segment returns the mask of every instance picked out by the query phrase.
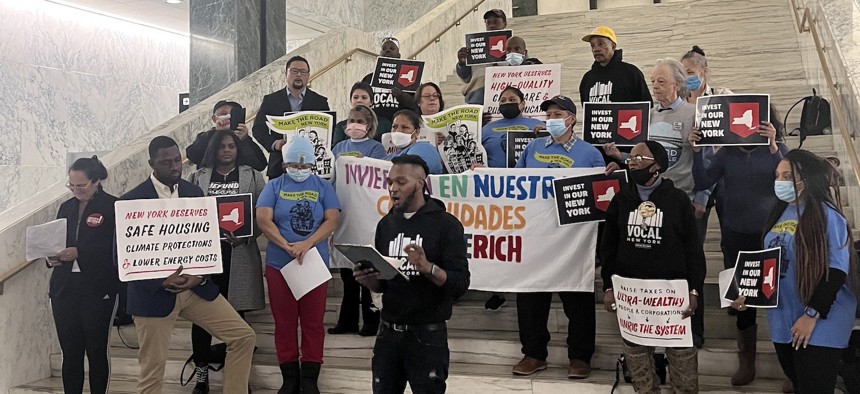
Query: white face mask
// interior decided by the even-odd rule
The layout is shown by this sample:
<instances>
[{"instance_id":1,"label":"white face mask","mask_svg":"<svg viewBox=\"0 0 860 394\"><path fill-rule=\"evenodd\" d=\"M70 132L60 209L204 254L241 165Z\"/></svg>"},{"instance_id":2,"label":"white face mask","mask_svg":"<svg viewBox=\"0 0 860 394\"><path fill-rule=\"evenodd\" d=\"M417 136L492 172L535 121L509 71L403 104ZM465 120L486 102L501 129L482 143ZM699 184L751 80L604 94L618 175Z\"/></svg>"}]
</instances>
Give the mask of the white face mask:
<instances>
[{"instance_id":1,"label":"white face mask","mask_svg":"<svg viewBox=\"0 0 860 394\"><path fill-rule=\"evenodd\" d=\"M412 140L412 134L397 132L391 132L391 141L394 146L399 149L402 149L406 147L411 144Z\"/></svg>"},{"instance_id":2,"label":"white face mask","mask_svg":"<svg viewBox=\"0 0 860 394\"><path fill-rule=\"evenodd\" d=\"M312 173L311 169L307 169L287 168L287 175L291 178L296 182L302 182L309 178Z\"/></svg>"},{"instance_id":3,"label":"white face mask","mask_svg":"<svg viewBox=\"0 0 860 394\"><path fill-rule=\"evenodd\" d=\"M522 64L525 59L524 55L517 52L511 52L506 55L506 61L512 66L518 66Z\"/></svg>"}]
</instances>

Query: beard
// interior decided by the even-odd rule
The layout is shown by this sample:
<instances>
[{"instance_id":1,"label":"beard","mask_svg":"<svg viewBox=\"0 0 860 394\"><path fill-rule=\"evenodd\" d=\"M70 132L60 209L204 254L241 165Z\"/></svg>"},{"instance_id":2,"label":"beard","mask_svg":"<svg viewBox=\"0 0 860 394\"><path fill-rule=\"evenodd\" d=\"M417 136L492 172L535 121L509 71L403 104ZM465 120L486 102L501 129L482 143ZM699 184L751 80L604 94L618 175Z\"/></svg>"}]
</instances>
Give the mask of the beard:
<instances>
[{"instance_id":1,"label":"beard","mask_svg":"<svg viewBox=\"0 0 860 394\"><path fill-rule=\"evenodd\" d=\"M296 79L298 80L293 80L292 85L293 88L296 89L303 89L304 87L304 82L301 80L300 80Z\"/></svg>"},{"instance_id":2,"label":"beard","mask_svg":"<svg viewBox=\"0 0 860 394\"><path fill-rule=\"evenodd\" d=\"M416 198L417 193L421 190L417 187L409 194L409 197L404 197L400 199L398 203L392 209L396 214L401 215L407 213L407 209L411 206L413 202Z\"/></svg>"}]
</instances>

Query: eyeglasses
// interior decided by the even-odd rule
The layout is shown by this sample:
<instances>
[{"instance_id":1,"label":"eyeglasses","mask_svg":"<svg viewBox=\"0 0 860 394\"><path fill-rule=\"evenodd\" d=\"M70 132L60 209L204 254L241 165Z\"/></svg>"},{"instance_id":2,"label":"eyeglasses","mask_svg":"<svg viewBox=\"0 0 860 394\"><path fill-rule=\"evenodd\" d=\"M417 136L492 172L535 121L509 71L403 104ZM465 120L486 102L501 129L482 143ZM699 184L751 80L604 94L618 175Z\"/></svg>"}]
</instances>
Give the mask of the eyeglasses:
<instances>
[{"instance_id":1,"label":"eyeglasses","mask_svg":"<svg viewBox=\"0 0 860 394\"><path fill-rule=\"evenodd\" d=\"M295 68L291 68L287 70L289 73L293 75L297 75L306 76L310 74L310 71L308 70L299 69Z\"/></svg>"},{"instance_id":2,"label":"eyeglasses","mask_svg":"<svg viewBox=\"0 0 860 394\"><path fill-rule=\"evenodd\" d=\"M64 185L71 191L81 191L89 187L92 183L92 181L82 185L78 185L72 184L68 182Z\"/></svg>"},{"instance_id":3,"label":"eyeglasses","mask_svg":"<svg viewBox=\"0 0 860 394\"><path fill-rule=\"evenodd\" d=\"M284 167L302 170L306 169L310 169L314 168L314 165L310 164L302 163L288 163L284 165L286 166Z\"/></svg>"},{"instance_id":4,"label":"eyeglasses","mask_svg":"<svg viewBox=\"0 0 860 394\"><path fill-rule=\"evenodd\" d=\"M644 160L652 160L650 161L656 160L652 157L650 157L639 155L635 155L637 156L631 156L626 159L625 160L625 164L630 164L633 162L639 163L643 161Z\"/></svg>"},{"instance_id":5,"label":"eyeglasses","mask_svg":"<svg viewBox=\"0 0 860 394\"><path fill-rule=\"evenodd\" d=\"M421 98L426 100L435 99L437 100L441 98L441 95L439 94L433 93L435 94L423 94L420 96Z\"/></svg>"}]
</instances>

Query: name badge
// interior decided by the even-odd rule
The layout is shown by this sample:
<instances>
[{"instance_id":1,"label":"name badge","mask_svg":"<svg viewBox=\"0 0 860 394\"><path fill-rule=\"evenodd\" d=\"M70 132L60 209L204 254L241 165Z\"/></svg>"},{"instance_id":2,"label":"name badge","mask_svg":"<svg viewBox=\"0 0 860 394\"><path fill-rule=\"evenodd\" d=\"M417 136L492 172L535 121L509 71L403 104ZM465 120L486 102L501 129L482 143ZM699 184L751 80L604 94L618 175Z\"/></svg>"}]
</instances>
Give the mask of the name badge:
<instances>
[{"instance_id":1,"label":"name badge","mask_svg":"<svg viewBox=\"0 0 860 394\"><path fill-rule=\"evenodd\" d=\"M683 128L683 122L674 122L673 125L673 130L676 131L681 131Z\"/></svg>"}]
</instances>

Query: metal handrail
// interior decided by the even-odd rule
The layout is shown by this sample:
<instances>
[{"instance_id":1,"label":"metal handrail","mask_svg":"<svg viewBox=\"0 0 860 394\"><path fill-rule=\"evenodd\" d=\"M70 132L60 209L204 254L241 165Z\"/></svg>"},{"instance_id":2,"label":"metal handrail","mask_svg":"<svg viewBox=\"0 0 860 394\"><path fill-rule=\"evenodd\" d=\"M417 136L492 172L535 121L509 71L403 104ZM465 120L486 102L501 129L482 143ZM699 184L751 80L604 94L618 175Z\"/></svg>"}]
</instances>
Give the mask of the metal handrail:
<instances>
[{"instance_id":1,"label":"metal handrail","mask_svg":"<svg viewBox=\"0 0 860 394\"><path fill-rule=\"evenodd\" d=\"M409 58L414 60L422 52L433 44L440 42L441 36L445 34L453 28L460 25L461 21L471 14L478 11L479 6L483 4L485 0L481 0L476 4L468 11L462 15L450 24L443 30L421 47L415 52Z\"/></svg>"},{"instance_id":2,"label":"metal handrail","mask_svg":"<svg viewBox=\"0 0 860 394\"><path fill-rule=\"evenodd\" d=\"M352 56L356 54L368 55L374 57L379 55L362 48L353 48L324 67L314 74L309 79L308 84L334 68L341 63L352 61ZM477 12L479 7L486 0L481 0L468 11L459 17L415 52L409 58L414 59L421 53L435 43L440 42L441 36L447 33L453 28L460 25L461 21L474 12ZM34 263L42 259L20 262L16 267L0 276L0 295L2 295L5 282L23 271ZM258 112L254 112L246 118L246 123L254 121ZM182 163L183 167L191 162L186 156Z\"/></svg>"},{"instance_id":3,"label":"metal handrail","mask_svg":"<svg viewBox=\"0 0 860 394\"><path fill-rule=\"evenodd\" d=\"M797 5L797 0L791 0L793 12L799 33L809 32L812 36L827 85L829 91L832 99L831 104L836 115L843 141L851 163L854 177L860 187L860 160L857 155L841 103L839 99L839 94L836 90L838 86L834 83L825 53L826 50L821 41L818 29L817 21L808 7L801 7ZM802 9L802 17L800 14Z\"/></svg>"}]
</instances>

